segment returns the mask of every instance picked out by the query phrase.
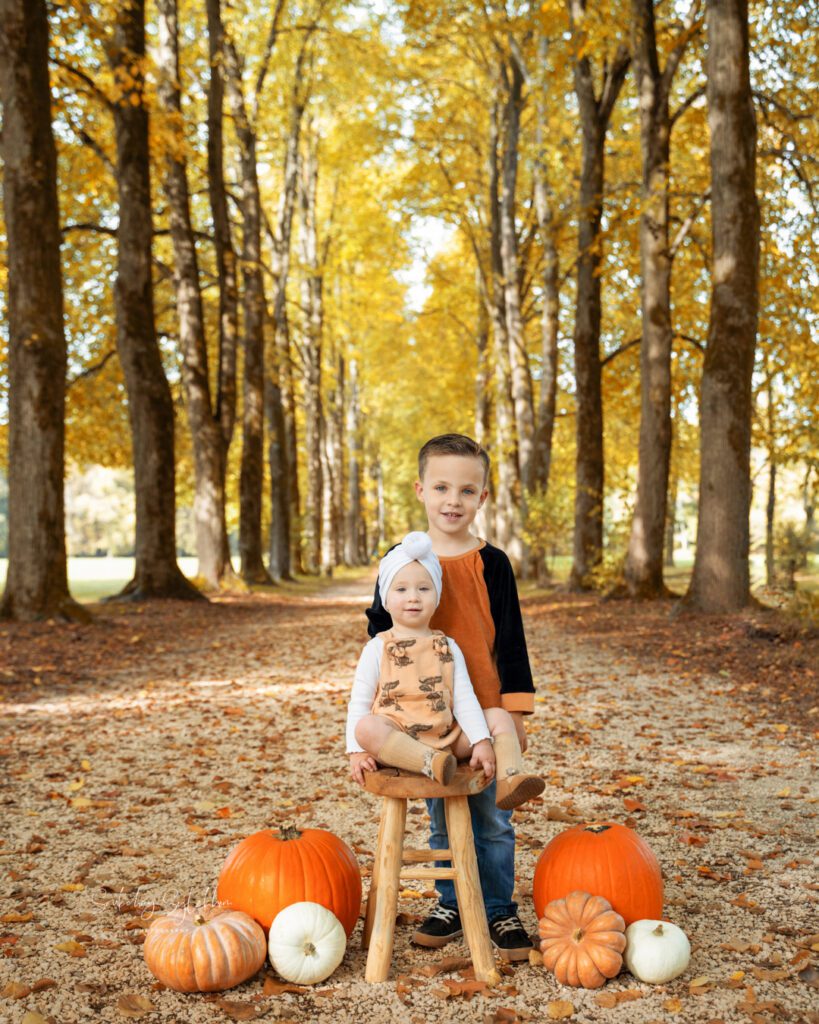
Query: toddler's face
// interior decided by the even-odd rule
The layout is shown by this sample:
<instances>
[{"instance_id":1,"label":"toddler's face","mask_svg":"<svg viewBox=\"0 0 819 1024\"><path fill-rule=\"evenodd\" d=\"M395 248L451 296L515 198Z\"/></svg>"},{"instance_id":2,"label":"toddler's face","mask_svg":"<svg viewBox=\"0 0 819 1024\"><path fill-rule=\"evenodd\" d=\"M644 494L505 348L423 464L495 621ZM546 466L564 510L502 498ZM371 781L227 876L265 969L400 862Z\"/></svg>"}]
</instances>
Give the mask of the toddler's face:
<instances>
[{"instance_id":1,"label":"toddler's face","mask_svg":"<svg viewBox=\"0 0 819 1024\"><path fill-rule=\"evenodd\" d=\"M394 625L408 629L426 628L437 606L437 594L432 580L426 569L416 560L401 568L395 576L389 590L385 606L392 618Z\"/></svg>"}]
</instances>

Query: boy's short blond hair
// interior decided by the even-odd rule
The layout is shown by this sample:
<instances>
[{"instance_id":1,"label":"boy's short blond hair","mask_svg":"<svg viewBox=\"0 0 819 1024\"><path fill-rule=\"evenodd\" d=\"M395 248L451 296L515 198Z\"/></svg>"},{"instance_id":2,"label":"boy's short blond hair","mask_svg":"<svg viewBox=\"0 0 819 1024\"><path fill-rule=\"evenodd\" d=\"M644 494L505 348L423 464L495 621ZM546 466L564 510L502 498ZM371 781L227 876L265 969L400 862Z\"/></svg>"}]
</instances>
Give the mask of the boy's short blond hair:
<instances>
[{"instance_id":1,"label":"boy's short blond hair","mask_svg":"<svg viewBox=\"0 0 819 1024\"><path fill-rule=\"evenodd\" d=\"M421 448L418 455L418 469L419 479L423 480L427 462L430 456L443 455L453 455L477 458L481 460L484 466L484 483L489 479L490 461L487 451L477 441L465 435L452 433L437 436L430 439Z\"/></svg>"}]
</instances>

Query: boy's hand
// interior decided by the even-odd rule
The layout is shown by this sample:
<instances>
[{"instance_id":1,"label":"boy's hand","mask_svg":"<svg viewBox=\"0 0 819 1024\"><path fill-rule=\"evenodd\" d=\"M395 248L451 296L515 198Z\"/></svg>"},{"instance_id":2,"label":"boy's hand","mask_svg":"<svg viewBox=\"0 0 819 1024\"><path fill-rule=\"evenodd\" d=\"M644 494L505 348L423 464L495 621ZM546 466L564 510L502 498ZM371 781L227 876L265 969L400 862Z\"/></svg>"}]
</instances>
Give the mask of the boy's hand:
<instances>
[{"instance_id":1,"label":"boy's hand","mask_svg":"<svg viewBox=\"0 0 819 1024\"><path fill-rule=\"evenodd\" d=\"M484 739L474 745L469 763L471 768L475 769L479 767L483 770L484 774L487 779L493 778L495 771L495 757L493 747L491 743L488 739Z\"/></svg>"},{"instance_id":2,"label":"boy's hand","mask_svg":"<svg viewBox=\"0 0 819 1024\"><path fill-rule=\"evenodd\" d=\"M528 746L528 740L524 724L524 717L522 713L513 711L509 713L514 723L519 742L520 748L522 753L526 751Z\"/></svg>"},{"instance_id":3,"label":"boy's hand","mask_svg":"<svg viewBox=\"0 0 819 1024\"><path fill-rule=\"evenodd\" d=\"M364 786L364 771L375 771L377 768L376 760L373 755L365 752L350 753L350 770L351 776L359 785Z\"/></svg>"}]
</instances>

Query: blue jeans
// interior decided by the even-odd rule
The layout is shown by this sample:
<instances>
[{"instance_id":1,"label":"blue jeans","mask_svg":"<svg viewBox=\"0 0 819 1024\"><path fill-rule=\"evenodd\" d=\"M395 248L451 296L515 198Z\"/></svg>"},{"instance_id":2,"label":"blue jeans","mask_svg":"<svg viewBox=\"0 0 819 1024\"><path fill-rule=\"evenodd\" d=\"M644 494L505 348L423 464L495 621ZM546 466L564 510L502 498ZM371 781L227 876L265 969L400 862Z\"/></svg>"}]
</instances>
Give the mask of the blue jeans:
<instances>
[{"instance_id":1,"label":"blue jeans","mask_svg":"<svg viewBox=\"0 0 819 1024\"><path fill-rule=\"evenodd\" d=\"M517 905L512 899L514 884L515 833L511 821L512 812L499 809L496 805L495 781L477 795L469 796L469 802L477 861L483 898L488 920L517 913ZM443 799L427 799L426 803L430 818L430 849L445 849L449 847ZM438 880L436 884L441 904L452 909L458 908L454 885L452 880ZM446 862L438 862L438 866L447 866Z\"/></svg>"}]
</instances>

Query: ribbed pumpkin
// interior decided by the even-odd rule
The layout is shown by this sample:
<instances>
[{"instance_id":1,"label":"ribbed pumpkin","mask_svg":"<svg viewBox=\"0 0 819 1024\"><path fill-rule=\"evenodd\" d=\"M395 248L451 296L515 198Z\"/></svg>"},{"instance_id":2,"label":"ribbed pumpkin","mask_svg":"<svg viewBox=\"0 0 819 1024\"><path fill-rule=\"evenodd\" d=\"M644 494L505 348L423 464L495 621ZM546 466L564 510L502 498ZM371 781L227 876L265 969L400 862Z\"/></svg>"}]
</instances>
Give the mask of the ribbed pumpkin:
<instances>
[{"instance_id":1,"label":"ribbed pumpkin","mask_svg":"<svg viewBox=\"0 0 819 1024\"><path fill-rule=\"evenodd\" d=\"M180 908L156 918L148 928L142 952L148 968L167 987L183 992L208 992L225 990L241 983L255 974L266 960L267 946L264 931L254 919L245 913L228 908L208 905L200 908Z\"/></svg>"},{"instance_id":2,"label":"ribbed pumpkin","mask_svg":"<svg viewBox=\"0 0 819 1024\"><path fill-rule=\"evenodd\" d=\"M217 885L217 897L220 902L244 911L256 919L267 932L272 921L282 909L296 902L313 902L325 907L338 917L349 939L359 916L362 890L360 869L353 853L343 841L327 830L284 828L277 833L267 828L242 840L229 854L222 868Z\"/></svg>"},{"instance_id":3,"label":"ribbed pumpkin","mask_svg":"<svg viewBox=\"0 0 819 1024\"><path fill-rule=\"evenodd\" d=\"M660 866L648 844L633 830L614 822L593 822L572 827L559 834L546 846L537 863L534 876L533 893L536 915L542 918L545 907L553 900L565 898L569 893L579 890L604 897L624 919L627 925L637 920L662 918L663 884Z\"/></svg>"},{"instance_id":4,"label":"ribbed pumpkin","mask_svg":"<svg viewBox=\"0 0 819 1024\"><path fill-rule=\"evenodd\" d=\"M626 946L625 925L622 917L613 910L606 899L576 890L562 899L550 901L539 921L540 943L544 966L553 971L559 983L575 987L597 988L619 973L623 960L623 951Z\"/></svg>"}]
</instances>

